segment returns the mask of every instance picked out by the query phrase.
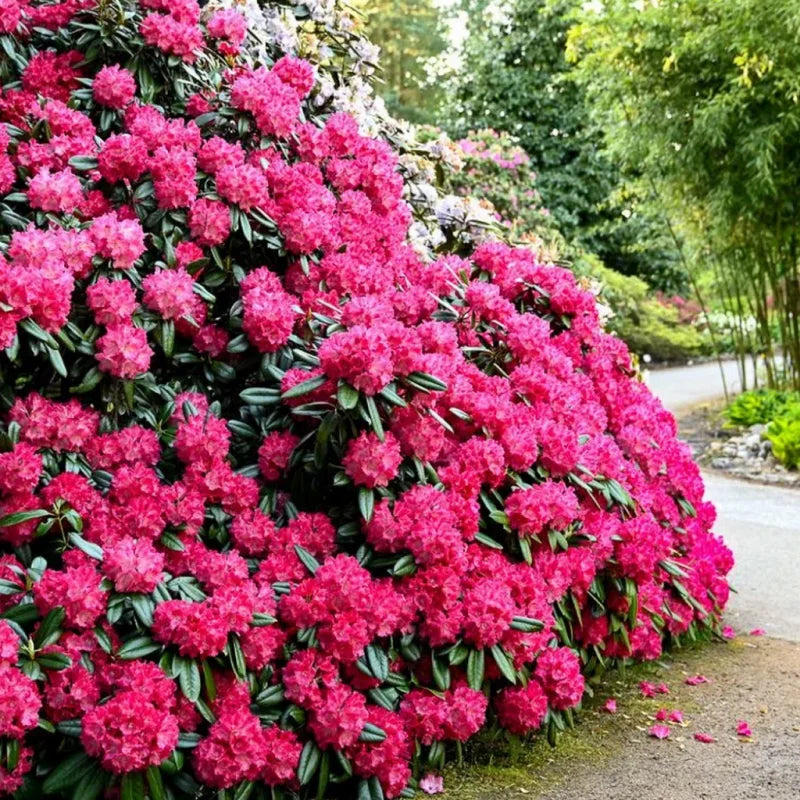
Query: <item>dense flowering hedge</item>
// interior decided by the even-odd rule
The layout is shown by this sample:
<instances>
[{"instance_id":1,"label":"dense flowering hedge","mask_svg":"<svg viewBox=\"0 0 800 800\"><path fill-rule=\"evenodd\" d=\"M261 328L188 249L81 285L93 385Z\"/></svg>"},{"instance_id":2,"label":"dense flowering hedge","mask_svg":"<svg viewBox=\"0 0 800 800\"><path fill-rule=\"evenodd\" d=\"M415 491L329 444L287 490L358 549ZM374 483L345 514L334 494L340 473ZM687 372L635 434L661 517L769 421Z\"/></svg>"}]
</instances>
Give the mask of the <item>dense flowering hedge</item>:
<instances>
[{"instance_id":1,"label":"dense flowering hedge","mask_svg":"<svg viewBox=\"0 0 800 800\"><path fill-rule=\"evenodd\" d=\"M727 598L731 553L710 531L714 516L686 447L676 441L674 421L636 379L623 343L601 331L593 298L565 270L538 263L532 251L486 242L470 255L425 260L406 242L411 218L395 156L386 142L364 136L350 115L331 112L308 62L267 49L260 64L243 50L248 23L234 7L202 11L193 0L76 0L42 5L7 0L1 7L0 174L0 379L0 794L91 798L294 797L410 797L418 773L442 766L449 742L465 740L489 723L520 735L546 726L553 738L583 697L585 676L622 659L654 659L668 640L714 627Z\"/></svg>"}]
</instances>

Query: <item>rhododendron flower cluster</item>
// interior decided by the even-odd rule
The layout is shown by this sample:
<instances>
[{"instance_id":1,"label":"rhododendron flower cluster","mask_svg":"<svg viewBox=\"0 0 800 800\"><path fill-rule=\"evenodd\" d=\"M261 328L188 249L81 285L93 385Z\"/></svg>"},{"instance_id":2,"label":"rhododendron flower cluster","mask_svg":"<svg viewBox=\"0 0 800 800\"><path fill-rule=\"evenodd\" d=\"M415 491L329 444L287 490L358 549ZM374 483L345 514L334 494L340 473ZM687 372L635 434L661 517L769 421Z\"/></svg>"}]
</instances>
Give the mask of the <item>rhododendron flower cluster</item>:
<instances>
[{"instance_id":1,"label":"rhododendron flower cluster","mask_svg":"<svg viewBox=\"0 0 800 800\"><path fill-rule=\"evenodd\" d=\"M0 794L148 797L370 797L412 796L422 775L438 773L454 747L489 725L523 736L544 727L552 740L581 704L587 677L620 661L658 658L663 647L703 627L716 629L727 598L731 553L711 531L715 517L687 448L677 441L674 421L638 380L623 343L602 331L594 299L567 271L498 241L456 254L423 255L408 243L411 220L396 156L387 142L364 136L353 116L335 111L313 64L274 49L260 55L239 7L202 9L195 0L70 0L0 8L7 64L0 106L0 208L8 231L0 239Z\"/></svg>"}]
</instances>

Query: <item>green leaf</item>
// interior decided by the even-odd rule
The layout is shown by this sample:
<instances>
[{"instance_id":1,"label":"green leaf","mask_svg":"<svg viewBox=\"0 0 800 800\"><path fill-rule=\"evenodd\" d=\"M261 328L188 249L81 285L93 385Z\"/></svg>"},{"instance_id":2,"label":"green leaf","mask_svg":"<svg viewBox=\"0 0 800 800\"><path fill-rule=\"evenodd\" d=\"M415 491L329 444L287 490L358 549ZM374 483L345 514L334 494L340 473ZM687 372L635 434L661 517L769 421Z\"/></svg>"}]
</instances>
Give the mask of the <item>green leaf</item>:
<instances>
[{"instance_id":1,"label":"green leaf","mask_svg":"<svg viewBox=\"0 0 800 800\"><path fill-rule=\"evenodd\" d=\"M242 391L239 395L240 399L246 404L255 406L264 405L275 405L279 403L280 399L280 392L276 389L254 387Z\"/></svg>"},{"instance_id":2,"label":"green leaf","mask_svg":"<svg viewBox=\"0 0 800 800\"><path fill-rule=\"evenodd\" d=\"M388 677L389 671L389 658L382 648L375 645L369 645L365 651L366 661L372 676L383 683Z\"/></svg>"},{"instance_id":3,"label":"green leaf","mask_svg":"<svg viewBox=\"0 0 800 800\"><path fill-rule=\"evenodd\" d=\"M281 399L285 400L299 397L314 391L324 385L327 379L326 375L320 375L304 381L294 386L280 395Z\"/></svg>"},{"instance_id":4,"label":"green leaf","mask_svg":"<svg viewBox=\"0 0 800 800\"><path fill-rule=\"evenodd\" d=\"M500 645L495 645L491 647L491 654L498 668L506 679L512 684L516 684L517 680L516 672L511 662L503 649Z\"/></svg>"},{"instance_id":5,"label":"green leaf","mask_svg":"<svg viewBox=\"0 0 800 800\"><path fill-rule=\"evenodd\" d=\"M431 660L432 670L434 681L439 690L444 691L450 688L451 680L451 675L449 663L443 659L438 658L434 652L431 653Z\"/></svg>"},{"instance_id":6,"label":"green leaf","mask_svg":"<svg viewBox=\"0 0 800 800\"><path fill-rule=\"evenodd\" d=\"M90 392L99 384L103 377L103 373L96 367L92 367L85 375L82 382L76 387L72 387L70 391L75 394L82 394Z\"/></svg>"},{"instance_id":7,"label":"green leaf","mask_svg":"<svg viewBox=\"0 0 800 800\"><path fill-rule=\"evenodd\" d=\"M370 521L374 512L375 499L373 490L363 486L359 488L358 499L359 508L361 515L366 522Z\"/></svg>"},{"instance_id":8,"label":"green leaf","mask_svg":"<svg viewBox=\"0 0 800 800\"><path fill-rule=\"evenodd\" d=\"M100 546L85 539L77 533L71 532L68 536L70 543L92 558L99 561L103 561L103 551Z\"/></svg>"},{"instance_id":9,"label":"green leaf","mask_svg":"<svg viewBox=\"0 0 800 800\"><path fill-rule=\"evenodd\" d=\"M193 749L199 744L203 737L198 733L180 732L178 740L178 748L185 749Z\"/></svg>"},{"instance_id":10,"label":"green leaf","mask_svg":"<svg viewBox=\"0 0 800 800\"><path fill-rule=\"evenodd\" d=\"M244 681L246 678L246 663L242 649L237 635L232 633L228 639L228 648L231 665L236 676L240 680Z\"/></svg>"},{"instance_id":11,"label":"green leaf","mask_svg":"<svg viewBox=\"0 0 800 800\"><path fill-rule=\"evenodd\" d=\"M149 790L150 800L166 800L166 796L164 788L160 769L155 766L150 766L146 772L146 777Z\"/></svg>"},{"instance_id":12,"label":"green leaf","mask_svg":"<svg viewBox=\"0 0 800 800\"><path fill-rule=\"evenodd\" d=\"M43 509L24 511L17 512L0 517L0 527L7 527L43 518L49 516L51 512Z\"/></svg>"},{"instance_id":13,"label":"green leaf","mask_svg":"<svg viewBox=\"0 0 800 800\"><path fill-rule=\"evenodd\" d=\"M75 156L70 158L68 164L75 170L81 172L86 172L98 169L98 159L91 156Z\"/></svg>"},{"instance_id":14,"label":"green leaf","mask_svg":"<svg viewBox=\"0 0 800 800\"><path fill-rule=\"evenodd\" d=\"M357 406L360 395L358 391L344 381L340 381L337 392L337 401L340 407L346 410L352 410Z\"/></svg>"},{"instance_id":15,"label":"green leaf","mask_svg":"<svg viewBox=\"0 0 800 800\"><path fill-rule=\"evenodd\" d=\"M233 795L233 800L248 800L257 785L253 782L248 780L244 780L240 782Z\"/></svg>"},{"instance_id":16,"label":"green leaf","mask_svg":"<svg viewBox=\"0 0 800 800\"><path fill-rule=\"evenodd\" d=\"M174 351L175 337L175 325L173 320L164 320L161 322L160 331L161 345L164 353L167 357L171 357Z\"/></svg>"},{"instance_id":17,"label":"green leaf","mask_svg":"<svg viewBox=\"0 0 800 800\"><path fill-rule=\"evenodd\" d=\"M503 545L491 537L481 532L475 535L475 540L484 545L493 549L499 550L503 550Z\"/></svg>"},{"instance_id":18,"label":"green leaf","mask_svg":"<svg viewBox=\"0 0 800 800\"><path fill-rule=\"evenodd\" d=\"M148 595L137 593L129 595L136 617L145 628L151 628L153 624L153 616L155 608L155 601Z\"/></svg>"},{"instance_id":19,"label":"green leaf","mask_svg":"<svg viewBox=\"0 0 800 800\"><path fill-rule=\"evenodd\" d=\"M307 785L313 778L320 763L322 753L319 747L313 741L307 741L303 749L299 761L297 773L300 785Z\"/></svg>"},{"instance_id":20,"label":"green leaf","mask_svg":"<svg viewBox=\"0 0 800 800\"><path fill-rule=\"evenodd\" d=\"M121 789L120 796L121 800L145 800L145 782L142 773L127 773L122 777L120 789Z\"/></svg>"},{"instance_id":21,"label":"green leaf","mask_svg":"<svg viewBox=\"0 0 800 800\"><path fill-rule=\"evenodd\" d=\"M67 370L59 349L51 347L47 347L47 354L51 364L56 372L63 378L67 378Z\"/></svg>"},{"instance_id":22,"label":"green leaf","mask_svg":"<svg viewBox=\"0 0 800 800\"><path fill-rule=\"evenodd\" d=\"M379 394L386 400L394 405L401 407L406 407L407 405L406 401L398 394L392 384L390 384L381 390Z\"/></svg>"},{"instance_id":23,"label":"green leaf","mask_svg":"<svg viewBox=\"0 0 800 800\"><path fill-rule=\"evenodd\" d=\"M137 636L125 642L120 648L117 653L117 657L126 660L138 659L156 652L161 649L161 645L155 642L149 636Z\"/></svg>"},{"instance_id":24,"label":"green leaf","mask_svg":"<svg viewBox=\"0 0 800 800\"><path fill-rule=\"evenodd\" d=\"M62 792L78 783L96 764L86 753L82 752L68 757L50 772L44 782L42 787L45 794L53 794Z\"/></svg>"},{"instance_id":25,"label":"green leaf","mask_svg":"<svg viewBox=\"0 0 800 800\"><path fill-rule=\"evenodd\" d=\"M55 670L57 671L65 669L72 664L72 659L66 654L55 652L50 653L44 653L37 656L35 661L44 669Z\"/></svg>"},{"instance_id":26,"label":"green leaf","mask_svg":"<svg viewBox=\"0 0 800 800\"><path fill-rule=\"evenodd\" d=\"M96 800L103 792L106 786L108 779L108 774L97 765L93 765L92 769L78 782L73 791L72 800Z\"/></svg>"},{"instance_id":27,"label":"green leaf","mask_svg":"<svg viewBox=\"0 0 800 800\"><path fill-rule=\"evenodd\" d=\"M190 701L195 702L199 699L201 690L201 680L200 671L195 660L178 656L173 663L178 660L179 666L179 672L178 674L179 684L183 693Z\"/></svg>"},{"instance_id":28,"label":"green leaf","mask_svg":"<svg viewBox=\"0 0 800 800\"><path fill-rule=\"evenodd\" d=\"M522 616L514 616L510 627L515 630L526 632L536 632L541 631L544 627L544 623L538 619Z\"/></svg>"},{"instance_id":29,"label":"green leaf","mask_svg":"<svg viewBox=\"0 0 800 800\"><path fill-rule=\"evenodd\" d=\"M295 545L294 548L299 559L312 575L316 574L321 565L313 555L300 545Z\"/></svg>"},{"instance_id":30,"label":"green leaf","mask_svg":"<svg viewBox=\"0 0 800 800\"><path fill-rule=\"evenodd\" d=\"M50 644L54 644L59 639L62 632L61 627L65 618L65 608L58 606L50 611L43 619L32 638L34 644L37 649L42 648Z\"/></svg>"},{"instance_id":31,"label":"green leaf","mask_svg":"<svg viewBox=\"0 0 800 800\"><path fill-rule=\"evenodd\" d=\"M184 551L185 547L183 543L175 534L167 531L161 534L159 541L160 544L170 550L178 552Z\"/></svg>"},{"instance_id":32,"label":"green leaf","mask_svg":"<svg viewBox=\"0 0 800 800\"><path fill-rule=\"evenodd\" d=\"M365 396L365 402L371 426L380 441L384 441L385 435L375 399L371 396Z\"/></svg>"},{"instance_id":33,"label":"green leaf","mask_svg":"<svg viewBox=\"0 0 800 800\"><path fill-rule=\"evenodd\" d=\"M467 659L467 679L469 687L475 690L481 690L483 683L485 671L485 655L484 650L476 650L471 650Z\"/></svg>"},{"instance_id":34,"label":"green leaf","mask_svg":"<svg viewBox=\"0 0 800 800\"><path fill-rule=\"evenodd\" d=\"M25 593L25 588L14 582L3 579L0 579L0 595L5 596L10 596L16 594Z\"/></svg>"},{"instance_id":35,"label":"green leaf","mask_svg":"<svg viewBox=\"0 0 800 800\"><path fill-rule=\"evenodd\" d=\"M412 372L407 377L408 381L429 391L445 391L448 385L434 376L427 373L417 372Z\"/></svg>"},{"instance_id":36,"label":"green leaf","mask_svg":"<svg viewBox=\"0 0 800 800\"><path fill-rule=\"evenodd\" d=\"M0 617L15 622L20 625L26 625L32 623L40 616L37 607L31 602L21 602L3 612Z\"/></svg>"},{"instance_id":37,"label":"green leaf","mask_svg":"<svg viewBox=\"0 0 800 800\"><path fill-rule=\"evenodd\" d=\"M363 727L358 740L369 743L379 743L385 740L387 736L386 732L380 727L368 722Z\"/></svg>"}]
</instances>

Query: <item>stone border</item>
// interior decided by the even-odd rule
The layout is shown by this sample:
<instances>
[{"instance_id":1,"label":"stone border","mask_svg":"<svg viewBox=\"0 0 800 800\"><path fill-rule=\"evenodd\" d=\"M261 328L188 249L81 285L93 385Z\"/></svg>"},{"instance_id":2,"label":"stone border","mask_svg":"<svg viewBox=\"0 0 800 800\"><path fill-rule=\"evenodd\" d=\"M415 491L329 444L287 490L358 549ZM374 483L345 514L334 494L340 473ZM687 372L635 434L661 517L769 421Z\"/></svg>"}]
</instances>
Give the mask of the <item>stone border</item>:
<instances>
[{"instance_id":1,"label":"stone border","mask_svg":"<svg viewBox=\"0 0 800 800\"><path fill-rule=\"evenodd\" d=\"M681 412L677 415L681 438L689 443L696 459L702 467L733 477L767 485L800 488L800 472L788 470L773 457L771 450L771 443L762 437L765 425L755 425L747 429L724 429L721 415L725 401L717 400L712 402L703 402Z\"/></svg>"}]
</instances>

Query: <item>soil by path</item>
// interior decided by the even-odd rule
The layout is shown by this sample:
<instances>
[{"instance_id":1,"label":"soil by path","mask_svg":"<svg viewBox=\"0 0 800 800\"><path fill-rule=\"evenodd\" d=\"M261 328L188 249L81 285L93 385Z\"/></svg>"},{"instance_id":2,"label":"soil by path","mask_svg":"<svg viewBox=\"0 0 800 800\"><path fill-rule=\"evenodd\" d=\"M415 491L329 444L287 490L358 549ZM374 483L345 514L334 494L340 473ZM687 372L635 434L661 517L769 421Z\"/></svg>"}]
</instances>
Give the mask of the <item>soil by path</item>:
<instances>
[{"instance_id":1,"label":"soil by path","mask_svg":"<svg viewBox=\"0 0 800 800\"><path fill-rule=\"evenodd\" d=\"M495 756L494 765L455 770L446 776L446 797L455 800L512 800L517 797L544 800L796 800L800 797L800 643L744 635L729 643L717 643L690 652L673 654L661 666L637 668L626 676L609 676L597 689L595 700L575 731L565 734L555 752L540 740L511 757L506 753ZM646 735L659 708L681 709L687 725L673 725L669 740L657 740ZM642 698L637 683L644 678L655 683L665 681L671 693L651 699ZM738 720L746 720L754 732L751 740L740 739L735 733ZM618 712L613 716L598 710L609 695L618 698ZM685 678L701 672L713 682L696 686L686 685ZM694 732L705 732L718 739L706 745L693 739Z\"/></svg>"}]
</instances>

